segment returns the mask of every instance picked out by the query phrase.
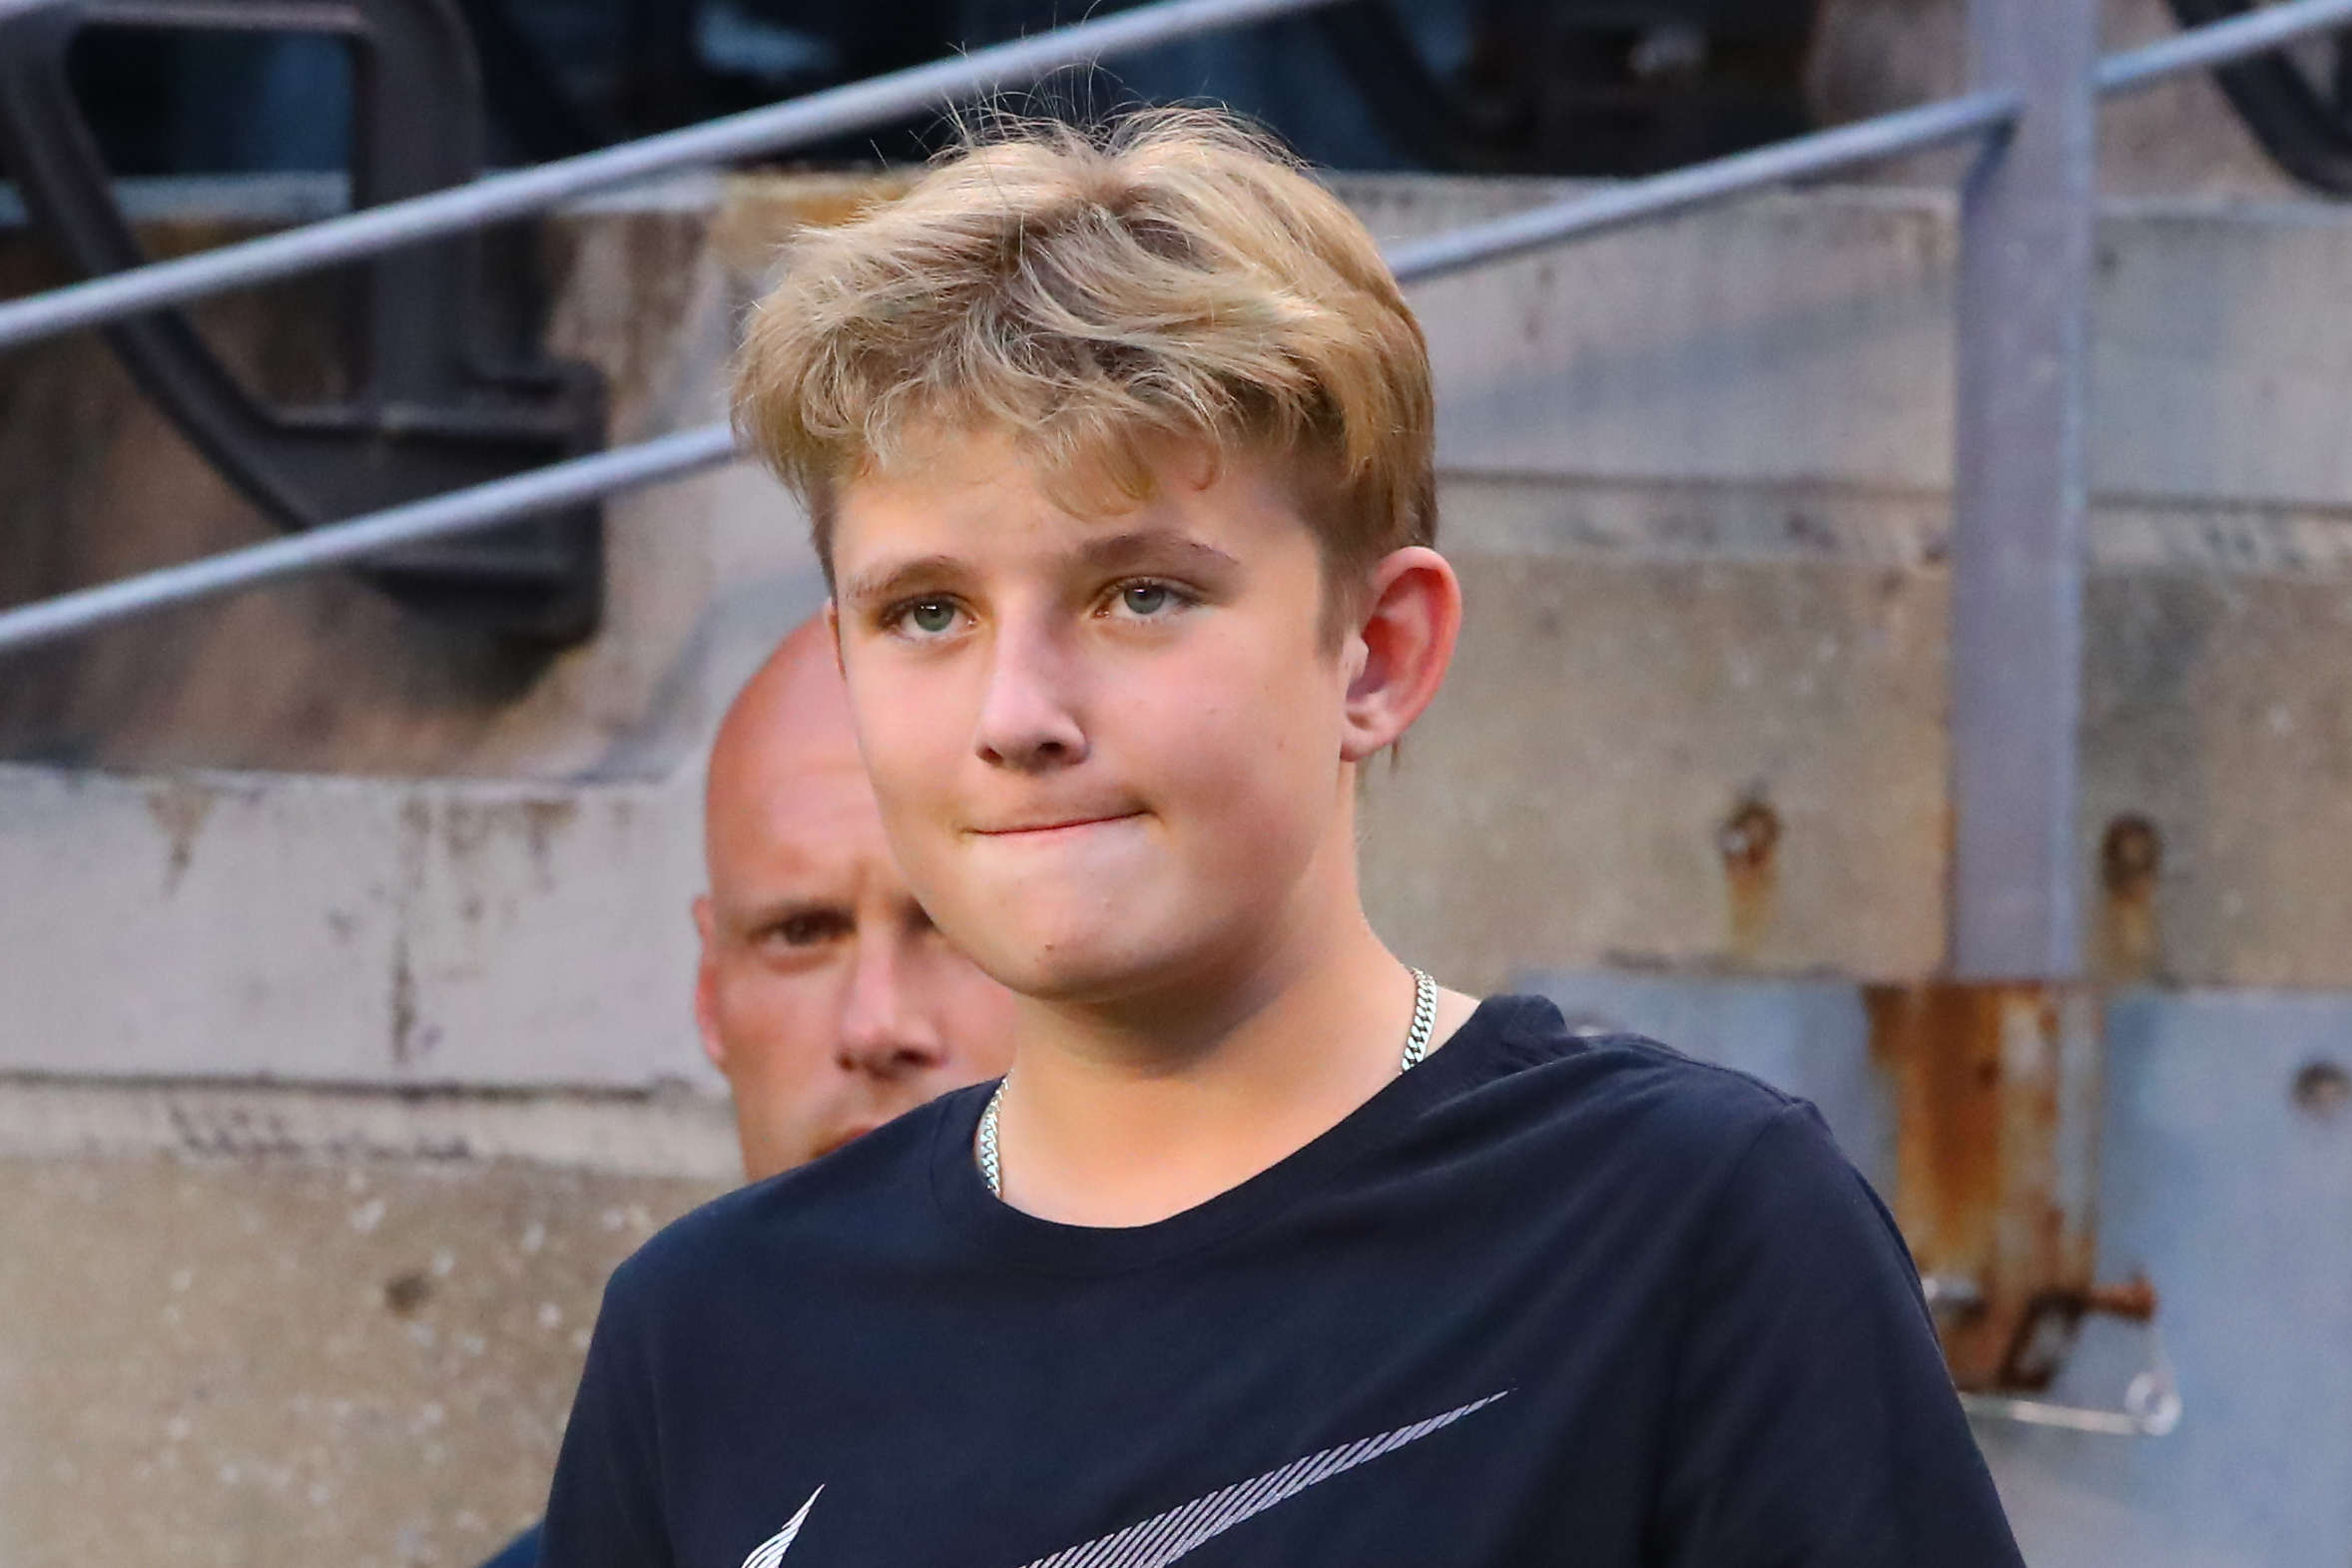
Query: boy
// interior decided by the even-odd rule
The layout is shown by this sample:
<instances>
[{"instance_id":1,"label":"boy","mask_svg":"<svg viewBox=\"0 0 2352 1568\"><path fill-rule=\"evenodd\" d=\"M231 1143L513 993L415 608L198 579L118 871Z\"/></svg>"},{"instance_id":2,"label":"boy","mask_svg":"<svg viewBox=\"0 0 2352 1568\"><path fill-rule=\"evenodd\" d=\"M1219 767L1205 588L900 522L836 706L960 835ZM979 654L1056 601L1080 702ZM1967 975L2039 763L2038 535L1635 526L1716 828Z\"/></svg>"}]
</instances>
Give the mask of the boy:
<instances>
[{"instance_id":1,"label":"boy","mask_svg":"<svg viewBox=\"0 0 2352 1568\"><path fill-rule=\"evenodd\" d=\"M2019 1562L1893 1227L1805 1105L1642 1041L1575 1039L1542 1001L1445 993L1385 951L1356 898L1354 781L1435 697L1461 614L1456 578L1434 549L1430 370L1419 330L1363 228L1330 196L1251 137L1201 113L1158 113L1104 135L1023 131L936 168L898 205L807 242L750 332L738 405L746 433L810 501L863 753L907 882L945 934L1019 998L1010 1075L908 1115L823 1162L689 1216L615 1275L558 1470L545 1545L548 1568L1529 1568L1533 1564L1927 1568Z\"/></svg>"}]
</instances>

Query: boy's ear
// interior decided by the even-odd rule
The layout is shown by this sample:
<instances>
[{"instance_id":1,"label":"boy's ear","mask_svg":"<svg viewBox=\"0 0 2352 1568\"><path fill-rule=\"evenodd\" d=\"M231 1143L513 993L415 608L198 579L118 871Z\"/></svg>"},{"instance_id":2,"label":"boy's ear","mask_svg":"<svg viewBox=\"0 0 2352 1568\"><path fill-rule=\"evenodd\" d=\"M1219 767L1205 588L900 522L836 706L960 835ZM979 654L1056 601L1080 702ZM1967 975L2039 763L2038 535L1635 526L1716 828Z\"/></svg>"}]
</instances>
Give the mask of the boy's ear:
<instances>
[{"instance_id":1,"label":"boy's ear","mask_svg":"<svg viewBox=\"0 0 2352 1568\"><path fill-rule=\"evenodd\" d=\"M1343 648L1348 674L1342 741L1344 761L1364 762L1400 739L1438 694L1449 666L1462 620L1462 589L1450 564L1436 550L1415 545L1390 553L1375 566L1366 586L1361 617Z\"/></svg>"}]
</instances>

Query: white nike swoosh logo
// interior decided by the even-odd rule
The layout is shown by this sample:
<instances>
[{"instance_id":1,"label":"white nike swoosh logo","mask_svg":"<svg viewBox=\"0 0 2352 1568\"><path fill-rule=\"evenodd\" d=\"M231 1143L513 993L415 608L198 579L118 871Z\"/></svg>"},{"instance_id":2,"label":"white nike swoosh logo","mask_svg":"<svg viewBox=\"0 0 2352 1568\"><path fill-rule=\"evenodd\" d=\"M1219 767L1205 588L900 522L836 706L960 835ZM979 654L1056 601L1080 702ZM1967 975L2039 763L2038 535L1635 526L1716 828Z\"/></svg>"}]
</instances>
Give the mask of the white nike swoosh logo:
<instances>
[{"instance_id":1,"label":"white nike swoosh logo","mask_svg":"<svg viewBox=\"0 0 2352 1568\"><path fill-rule=\"evenodd\" d=\"M1427 1420L1310 1455L1282 1467L1112 1533L1029 1564L1026 1568L1163 1568L1214 1537L1321 1482L1426 1437L1506 1396L1507 1389ZM745 1568L775 1568L773 1560Z\"/></svg>"},{"instance_id":2,"label":"white nike swoosh logo","mask_svg":"<svg viewBox=\"0 0 2352 1568\"><path fill-rule=\"evenodd\" d=\"M777 1568L783 1555L792 1545L824 1487L821 1485L780 1531L759 1546L746 1558L743 1568Z\"/></svg>"}]
</instances>

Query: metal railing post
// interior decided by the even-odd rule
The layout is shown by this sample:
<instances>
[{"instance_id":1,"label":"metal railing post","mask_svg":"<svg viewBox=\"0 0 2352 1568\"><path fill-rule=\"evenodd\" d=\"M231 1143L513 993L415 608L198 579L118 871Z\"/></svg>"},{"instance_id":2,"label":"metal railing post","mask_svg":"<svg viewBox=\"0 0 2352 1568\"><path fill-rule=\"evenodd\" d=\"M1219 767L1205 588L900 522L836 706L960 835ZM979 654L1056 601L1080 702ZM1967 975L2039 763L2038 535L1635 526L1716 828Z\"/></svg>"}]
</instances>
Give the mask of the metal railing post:
<instances>
[{"instance_id":1,"label":"metal railing post","mask_svg":"<svg viewBox=\"0 0 2352 1568\"><path fill-rule=\"evenodd\" d=\"M2026 112L2011 134L1990 146L1964 184L1958 300L1950 727L1955 827L1950 949L1953 976L1966 980L2068 980L2079 973L2080 942L2074 824L2084 543L2088 319L2095 219L2095 74L2098 63L2095 0L1971 0L1979 86L2019 92Z\"/></svg>"},{"instance_id":2,"label":"metal railing post","mask_svg":"<svg viewBox=\"0 0 2352 1568\"><path fill-rule=\"evenodd\" d=\"M1950 795L1953 817L1949 980L1870 991L1874 1056L1891 1064L1898 1115L1895 1211L1925 1277L1938 1281L1944 1347L1962 1389L2004 1396L2004 1414L2024 1407L2013 1396L2046 1388L2065 1352L2066 1331L2092 1304L2101 1024L2097 995L2082 984L2074 829L2085 544L2089 286L2094 253L2097 0L1970 0L1979 89L2016 92L2024 108L2012 131L1989 147L1964 183L1957 301L1957 393L1949 667Z\"/></svg>"}]
</instances>

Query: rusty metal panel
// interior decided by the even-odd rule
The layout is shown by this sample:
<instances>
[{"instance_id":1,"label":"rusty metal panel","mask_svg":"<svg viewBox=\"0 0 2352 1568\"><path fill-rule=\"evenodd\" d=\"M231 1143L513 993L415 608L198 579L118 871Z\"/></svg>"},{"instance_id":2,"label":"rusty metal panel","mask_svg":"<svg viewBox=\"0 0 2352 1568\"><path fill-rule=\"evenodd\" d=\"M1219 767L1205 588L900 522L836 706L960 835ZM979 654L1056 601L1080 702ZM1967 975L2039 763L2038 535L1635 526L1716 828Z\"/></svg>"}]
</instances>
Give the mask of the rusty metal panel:
<instances>
[{"instance_id":1,"label":"rusty metal panel","mask_svg":"<svg viewBox=\"0 0 2352 1568\"><path fill-rule=\"evenodd\" d=\"M1892 1204L1925 1279L1934 1285L1948 1357L1964 1389L2042 1391L2052 1382L2093 1288L2100 1016L2097 997L2077 985L1934 983L1866 988L1874 1057L1895 1088L1898 1167Z\"/></svg>"}]
</instances>

